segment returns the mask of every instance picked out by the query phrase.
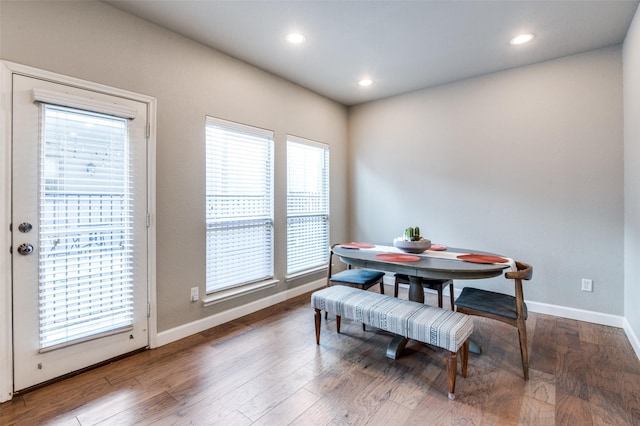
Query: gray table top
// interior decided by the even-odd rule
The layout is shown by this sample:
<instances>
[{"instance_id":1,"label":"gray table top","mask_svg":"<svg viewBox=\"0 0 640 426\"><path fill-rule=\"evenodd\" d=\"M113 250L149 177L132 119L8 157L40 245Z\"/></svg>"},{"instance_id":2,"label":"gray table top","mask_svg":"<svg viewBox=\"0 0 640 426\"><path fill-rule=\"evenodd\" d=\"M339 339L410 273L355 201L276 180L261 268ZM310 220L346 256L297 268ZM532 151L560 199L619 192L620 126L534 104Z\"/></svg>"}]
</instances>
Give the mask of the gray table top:
<instances>
[{"instance_id":1,"label":"gray table top","mask_svg":"<svg viewBox=\"0 0 640 426\"><path fill-rule=\"evenodd\" d=\"M398 273L425 278L438 279L481 279L495 277L501 275L508 265L504 264L485 264L468 262L454 259L445 259L430 257L421 257L420 261L410 262L396 262L377 259L374 255L382 253L388 253L388 251L371 249L359 249L347 248L336 245L333 251L344 263L355 266ZM460 253L493 254L482 251L459 248L448 248L446 252ZM390 246L392 244L384 244Z\"/></svg>"}]
</instances>

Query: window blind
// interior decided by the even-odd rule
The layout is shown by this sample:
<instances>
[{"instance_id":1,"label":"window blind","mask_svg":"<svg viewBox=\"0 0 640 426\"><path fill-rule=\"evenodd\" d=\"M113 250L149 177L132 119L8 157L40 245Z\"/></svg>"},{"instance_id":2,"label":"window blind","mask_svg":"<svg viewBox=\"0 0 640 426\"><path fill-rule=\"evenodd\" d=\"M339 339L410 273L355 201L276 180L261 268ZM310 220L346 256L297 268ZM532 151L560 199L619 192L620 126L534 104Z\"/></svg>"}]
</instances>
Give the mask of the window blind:
<instances>
[{"instance_id":1,"label":"window blind","mask_svg":"<svg viewBox=\"0 0 640 426\"><path fill-rule=\"evenodd\" d=\"M42 130L40 154L39 282L40 348L44 351L129 328L133 320L132 243L133 217L132 184L128 143L128 119L54 105L42 104Z\"/></svg>"},{"instance_id":2,"label":"window blind","mask_svg":"<svg viewBox=\"0 0 640 426\"><path fill-rule=\"evenodd\" d=\"M208 293L272 278L274 273L273 246L273 132L207 116L206 123L206 289Z\"/></svg>"},{"instance_id":3,"label":"window blind","mask_svg":"<svg viewBox=\"0 0 640 426\"><path fill-rule=\"evenodd\" d=\"M40 88L32 88L32 97L34 101L54 105L64 106L123 118L135 119L137 114L136 109L110 102L106 102L83 96L78 96L67 93Z\"/></svg>"},{"instance_id":4,"label":"window blind","mask_svg":"<svg viewBox=\"0 0 640 426\"><path fill-rule=\"evenodd\" d=\"M287 273L292 274L316 267L325 265L328 261L329 233L329 150L327 145L289 135L287 139Z\"/></svg>"}]
</instances>

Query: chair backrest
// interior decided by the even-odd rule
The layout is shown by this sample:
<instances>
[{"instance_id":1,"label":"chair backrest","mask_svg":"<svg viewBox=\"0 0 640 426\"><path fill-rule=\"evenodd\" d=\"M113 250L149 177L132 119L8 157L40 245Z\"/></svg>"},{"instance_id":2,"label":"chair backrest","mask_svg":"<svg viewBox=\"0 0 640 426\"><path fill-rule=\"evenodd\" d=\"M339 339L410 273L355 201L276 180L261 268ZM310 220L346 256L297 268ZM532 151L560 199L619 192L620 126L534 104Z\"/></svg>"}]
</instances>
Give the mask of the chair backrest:
<instances>
[{"instance_id":1,"label":"chair backrest","mask_svg":"<svg viewBox=\"0 0 640 426\"><path fill-rule=\"evenodd\" d=\"M330 247L329 264L328 262L327 275L327 286L329 283L329 281L332 275L332 266L333 248L338 244L334 244Z\"/></svg>"},{"instance_id":2,"label":"chair backrest","mask_svg":"<svg viewBox=\"0 0 640 426\"><path fill-rule=\"evenodd\" d=\"M516 261L517 271L512 271L505 273L505 278L510 279L514 279L529 280L532 278L533 270L532 266L520 261Z\"/></svg>"}]
</instances>

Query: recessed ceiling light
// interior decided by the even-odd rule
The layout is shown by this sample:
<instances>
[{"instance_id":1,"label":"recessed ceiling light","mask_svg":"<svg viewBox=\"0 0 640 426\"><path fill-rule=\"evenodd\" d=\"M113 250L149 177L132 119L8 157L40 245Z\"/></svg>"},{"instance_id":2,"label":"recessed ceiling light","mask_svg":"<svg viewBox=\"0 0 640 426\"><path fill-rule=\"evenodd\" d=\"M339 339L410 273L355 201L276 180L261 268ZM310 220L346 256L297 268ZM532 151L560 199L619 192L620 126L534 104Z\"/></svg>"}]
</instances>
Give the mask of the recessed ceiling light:
<instances>
[{"instance_id":1,"label":"recessed ceiling light","mask_svg":"<svg viewBox=\"0 0 640 426\"><path fill-rule=\"evenodd\" d=\"M371 79L365 78L366 79L361 79L358 83L360 86L365 87L369 86L373 84L373 82Z\"/></svg>"},{"instance_id":2,"label":"recessed ceiling light","mask_svg":"<svg viewBox=\"0 0 640 426\"><path fill-rule=\"evenodd\" d=\"M527 33L529 34L521 34L510 40L510 44L515 45L519 45L527 43L531 41L535 37L534 34Z\"/></svg>"},{"instance_id":3,"label":"recessed ceiling light","mask_svg":"<svg viewBox=\"0 0 640 426\"><path fill-rule=\"evenodd\" d=\"M307 38L303 35L298 33L290 33L285 36L285 40L293 44L300 44L305 42Z\"/></svg>"}]
</instances>

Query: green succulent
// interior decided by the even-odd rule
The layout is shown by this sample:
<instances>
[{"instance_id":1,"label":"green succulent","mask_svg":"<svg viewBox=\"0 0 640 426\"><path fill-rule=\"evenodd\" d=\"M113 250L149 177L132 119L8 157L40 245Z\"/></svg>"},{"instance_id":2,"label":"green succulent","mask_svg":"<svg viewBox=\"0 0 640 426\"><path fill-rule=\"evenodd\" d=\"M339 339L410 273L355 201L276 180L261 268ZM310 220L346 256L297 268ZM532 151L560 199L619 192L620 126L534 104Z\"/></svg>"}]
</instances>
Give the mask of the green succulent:
<instances>
[{"instance_id":1,"label":"green succulent","mask_svg":"<svg viewBox=\"0 0 640 426\"><path fill-rule=\"evenodd\" d=\"M414 227L409 227L405 229L404 236L406 240L411 241L420 241L421 237L420 234L420 230L418 226Z\"/></svg>"}]
</instances>

